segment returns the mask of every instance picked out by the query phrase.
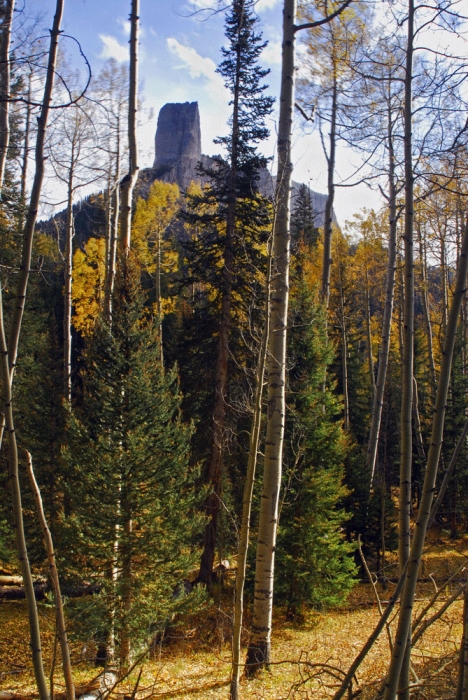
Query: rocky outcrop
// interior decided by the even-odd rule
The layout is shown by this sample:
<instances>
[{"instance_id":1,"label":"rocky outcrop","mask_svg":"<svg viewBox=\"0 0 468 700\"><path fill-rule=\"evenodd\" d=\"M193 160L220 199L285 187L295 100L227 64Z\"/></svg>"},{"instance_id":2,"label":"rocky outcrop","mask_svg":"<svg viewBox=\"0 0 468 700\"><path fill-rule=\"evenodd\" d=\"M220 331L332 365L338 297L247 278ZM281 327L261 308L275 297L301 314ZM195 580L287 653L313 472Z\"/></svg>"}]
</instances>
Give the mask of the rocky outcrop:
<instances>
[{"instance_id":1,"label":"rocky outcrop","mask_svg":"<svg viewBox=\"0 0 468 700\"><path fill-rule=\"evenodd\" d=\"M155 157L153 168L143 170L140 177L139 192L144 197L150 185L155 179L177 183L182 190L186 190L191 181L197 181L204 185L206 181L197 171L197 165L201 162L204 167L209 167L213 162L213 158L201 153L201 136L199 111L197 102L187 103L169 103L163 106L159 114L155 139ZM317 226L322 226L327 196L310 190L312 204L316 217ZM264 169L260 172L259 189L266 196L273 198L275 181L268 170ZM292 208L301 183L292 182Z\"/></svg>"},{"instance_id":2,"label":"rocky outcrop","mask_svg":"<svg viewBox=\"0 0 468 700\"><path fill-rule=\"evenodd\" d=\"M187 103L169 103L163 106L159 113L155 138L155 158L153 166L154 178L169 182L176 182L182 189L186 189L196 175L197 164L201 159L201 136L199 111L197 102Z\"/></svg>"}]
</instances>

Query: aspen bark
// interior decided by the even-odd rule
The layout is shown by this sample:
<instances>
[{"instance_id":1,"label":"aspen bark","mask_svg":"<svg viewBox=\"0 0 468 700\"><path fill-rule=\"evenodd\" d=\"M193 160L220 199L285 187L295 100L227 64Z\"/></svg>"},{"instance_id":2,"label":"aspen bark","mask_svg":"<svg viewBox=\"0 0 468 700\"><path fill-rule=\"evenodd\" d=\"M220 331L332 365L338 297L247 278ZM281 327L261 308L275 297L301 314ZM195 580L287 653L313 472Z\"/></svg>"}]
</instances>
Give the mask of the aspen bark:
<instances>
[{"instance_id":1,"label":"aspen bark","mask_svg":"<svg viewBox=\"0 0 468 700\"><path fill-rule=\"evenodd\" d=\"M386 379L390 349L391 337L391 325L393 313L395 285L397 242L397 217L395 171L395 157L393 139L393 126L390 96L388 102L388 133L387 137L388 143L389 167L388 183L389 189L388 201L389 221L388 256L386 279L385 304L382 324L381 343L379 353L378 369L373 400L371 423L367 453L367 465L370 476L370 486L373 486L377 456Z\"/></svg>"},{"instance_id":2,"label":"aspen bark","mask_svg":"<svg viewBox=\"0 0 468 700\"><path fill-rule=\"evenodd\" d=\"M71 403L71 364L72 344L71 327L72 305L72 264L74 223L73 212L73 183L74 143L72 146L71 165L69 170L67 203L65 257L64 266L64 316L63 325L64 339L63 362L63 394L66 400Z\"/></svg>"},{"instance_id":3,"label":"aspen bark","mask_svg":"<svg viewBox=\"0 0 468 700\"><path fill-rule=\"evenodd\" d=\"M120 134L117 140L116 166L115 177L112 187L109 191L109 217L107 247L107 264L105 288L105 312L108 320L110 321L112 316L112 297L115 284L119 221L120 215L120 188L119 184L120 176Z\"/></svg>"},{"instance_id":4,"label":"aspen bark","mask_svg":"<svg viewBox=\"0 0 468 700\"><path fill-rule=\"evenodd\" d=\"M270 334L268 344L267 373L268 389L267 428L256 562L254 604L251 638L247 656L246 674L250 675L268 663L270 658L273 593L274 561L278 516L278 502L280 489L285 418L285 378L286 340L289 288L290 226L290 197L292 166L291 159L291 137L294 103L294 53L296 4L295 0L285 0L283 15L283 51L279 125L278 130L278 166L276 200L277 210L273 233Z\"/></svg>"},{"instance_id":5,"label":"aspen bark","mask_svg":"<svg viewBox=\"0 0 468 700\"><path fill-rule=\"evenodd\" d=\"M232 670L230 692L230 700L239 700L239 691L241 642L243 614L244 588L246 575L252 501L258 452L262 414L262 402L265 372L266 354L269 336L270 322L270 294L271 272L271 249L269 254L266 284L266 310L265 322L259 352L256 375L254 411L250 437L248 462L243 495L243 506L236 578L232 650Z\"/></svg>"},{"instance_id":6,"label":"aspen bark","mask_svg":"<svg viewBox=\"0 0 468 700\"><path fill-rule=\"evenodd\" d=\"M342 346L342 370L343 392L344 416L344 427L347 432L350 428L350 412L349 403L348 380L348 348L346 324L345 314L343 285L340 273L339 285L340 303Z\"/></svg>"},{"instance_id":7,"label":"aspen bark","mask_svg":"<svg viewBox=\"0 0 468 700\"><path fill-rule=\"evenodd\" d=\"M411 629L412 612L420 563L426 534L430 518L442 442L446 407L458 320L460 315L462 300L466 292L466 283L468 264L468 216L467 218L458 265L455 289L449 313L444 344L432 425L432 431L421 500L410 553L400 607L400 612L393 653L385 685L384 700L394 700Z\"/></svg>"},{"instance_id":8,"label":"aspen bark","mask_svg":"<svg viewBox=\"0 0 468 700\"><path fill-rule=\"evenodd\" d=\"M410 542L411 475L412 459L412 413L413 391L414 333L414 264L413 231L414 209L412 151L412 84L414 1L409 0L408 33L406 60L404 118L405 198L404 247L404 297L403 320L403 361L401 425L400 478L399 513L399 555L400 571L402 571L409 556Z\"/></svg>"},{"instance_id":9,"label":"aspen bark","mask_svg":"<svg viewBox=\"0 0 468 700\"><path fill-rule=\"evenodd\" d=\"M8 463L16 545L24 583L28 612L33 666L40 700L48 700L49 693L43 667L39 623L32 578L28 558L24 532L22 506L18 469L18 455L12 403L12 386L22 320L31 263L33 236L44 172L44 142L53 89L59 36L64 0L57 0L50 41L46 79L40 113L38 117L38 130L36 142L36 168L23 235L22 254L16 292L16 301L12 318L8 346L5 338L2 301L0 296L0 348L2 363L2 377L4 401L4 417L9 446Z\"/></svg>"},{"instance_id":10,"label":"aspen bark","mask_svg":"<svg viewBox=\"0 0 468 700\"><path fill-rule=\"evenodd\" d=\"M0 172L0 201L3 195L3 186L10 139L10 89L11 75L10 52L12 22L15 4L15 0L7 0L5 8L1 31L0 58ZM5 418L3 410L3 398L0 398L0 408L1 412L0 421L0 447L2 443L5 424Z\"/></svg>"},{"instance_id":11,"label":"aspen bark","mask_svg":"<svg viewBox=\"0 0 468 700\"><path fill-rule=\"evenodd\" d=\"M56 564L54 548L51 534L47 522L43 507L40 490L34 475L32 460L30 453L26 451L28 474L35 500L38 517L43 535L44 542L47 554L49 569L49 576L54 595L54 599L56 615L57 635L59 639L62 656L63 669L66 688L66 694L67 700L74 700L75 696L75 689L73 681L63 605L58 574Z\"/></svg>"},{"instance_id":12,"label":"aspen bark","mask_svg":"<svg viewBox=\"0 0 468 700\"><path fill-rule=\"evenodd\" d=\"M421 271L422 283L420 292L422 303L424 319L424 324L428 348L428 360L430 369L431 381L431 389L433 394L435 393L436 383L436 373L434 359L432 326L430 316L428 293L426 253L425 246L423 240L420 223L418 222L417 228L419 241L421 264Z\"/></svg>"},{"instance_id":13,"label":"aspen bark","mask_svg":"<svg viewBox=\"0 0 468 700\"><path fill-rule=\"evenodd\" d=\"M11 323L8 347L8 357L10 372L10 381L12 381L17 357L19 339L24 311L25 302L31 264L33 238L44 174L44 147L47 124L50 108L55 75L60 27L64 4L64 0L57 0L55 14L51 33L46 79L40 113L37 119L38 128L35 151L35 161L36 167L23 234L23 241L21 261L16 291L16 299Z\"/></svg>"},{"instance_id":14,"label":"aspen bark","mask_svg":"<svg viewBox=\"0 0 468 700\"><path fill-rule=\"evenodd\" d=\"M12 20L15 7L15 0L6 0L3 14L3 18L1 28L0 43L0 199L2 195L5 172L10 140L10 121L9 119L11 70L10 59L10 51Z\"/></svg>"},{"instance_id":15,"label":"aspen bark","mask_svg":"<svg viewBox=\"0 0 468 700\"><path fill-rule=\"evenodd\" d=\"M330 278L332 261L331 256L332 229L333 206L335 189L334 182L334 174L336 154L336 125L338 105L337 69L335 59L333 59L333 77L332 100L331 118L329 139L330 145L330 151L327 157L328 187L328 194L325 207L324 228L323 253L322 284L322 298L326 309L328 310L330 291Z\"/></svg>"},{"instance_id":16,"label":"aspen bark","mask_svg":"<svg viewBox=\"0 0 468 700\"><path fill-rule=\"evenodd\" d=\"M365 272L365 279L366 283L365 292L365 306L366 326L366 330L368 350L368 361L369 381L373 400L374 398L376 389L375 378L374 364L372 348L371 316L370 311L370 302L369 279L367 265L366 263Z\"/></svg>"},{"instance_id":17,"label":"aspen bark","mask_svg":"<svg viewBox=\"0 0 468 700\"><path fill-rule=\"evenodd\" d=\"M13 522L17 552L22 574L29 620L30 644L35 678L40 700L48 700L49 696L43 665L39 621L32 576L28 558L23 519L21 492L19 478L19 470L18 453L12 403L12 386L4 326L3 305L0 283L0 343L1 369L4 399L3 407L8 446L8 471L12 500Z\"/></svg>"},{"instance_id":18,"label":"aspen bark","mask_svg":"<svg viewBox=\"0 0 468 700\"><path fill-rule=\"evenodd\" d=\"M466 587L464 593L463 616L463 628L459 659L459 669L457 689L455 700L468 700L468 587Z\"/></svg>"},{"instance_id":19,"label":"aspen bark","mask_svg":"<svg viewBox=\"0 0 468 700\"><path fill-rule=\"evenodd\" d=\"M18 231L21 232L24 226L24 215L26 203L26 198L27 178L29 159L29 146L31 127L31 120L32 108L31 104L32 90L32 82L33 70L30 68L28 79L28 96L27 100L22 153L21 175L20 182L20 210L18 220Z\"/></svg>"},{"instance_id":20,"label":"aspen bark","mask_svg":"<svg viewBox=\"0 0 468 700\"><path fill-rule=\"evenodd\" d=\"M138 178L138 154L136 130L137 124L138 62L139 4L139 0L131 0L131 7L130 22L131 26L130 41L129 99L128 120L129 164L129 171L122 181L121 186L121 199L122 203L120 236L121 248L124 253L128 254L131 242L131 230L133 201L133 191Z\"/></svg>"},{"instance_id":21,"label":"aspen bark","mask_svg":"<svg viewBox=\"0 0 468 700\"><path fill-rule=\"evenodd\" d=\"M414 0L409 0L408 8L406 63L404 87L404 142L405 188L404 253L404 300L403 323L403 364L401 414L400 419L401 431L399 503L399 564L401 573L409 558L411 542L410 525L412 487L412 420L414 345L414 258L413 235L414 213L414 179L412 157L412 93L414 14ZM410 670L410 651L411 625L408 625L405 644L404 661L399 669L400 700L409 700Z\"/></svg>"}]
</instances>

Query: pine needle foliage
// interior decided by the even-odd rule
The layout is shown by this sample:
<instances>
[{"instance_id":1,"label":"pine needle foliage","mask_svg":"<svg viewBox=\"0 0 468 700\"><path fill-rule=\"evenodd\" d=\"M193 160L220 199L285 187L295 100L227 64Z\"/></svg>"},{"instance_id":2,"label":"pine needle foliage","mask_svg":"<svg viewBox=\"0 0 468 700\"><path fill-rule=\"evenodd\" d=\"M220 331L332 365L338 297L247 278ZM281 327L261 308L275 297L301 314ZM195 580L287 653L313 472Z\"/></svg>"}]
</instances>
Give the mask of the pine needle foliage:
<instances>
[{"instance_id":1,"label":"pine needle foliage","mask_svg":"<svg viewBox=\"0 0 468 700\"><path fill-rule=\"evenodd\" d=\"M70 545L67 557L72 570L99 586L101 594L90 624L104 638L112 632L118 641L123 629L134 640L144 640L156 626L171 618L182 602L173 592L178 582L186 578L194 563L193 543L204 521L196 512L199 499L194 487L198 469L188 466L192 428L181 420L179 391L176 370L166 373L161 366L157 324L145 311L138 267L128 258L117 281L113 308L112 327L100 318L86 348L81 376L83 387L81 405L70 415L69 426L70 437L66 452L69 468L68 495L73 504L70 514L66 517Z\"/></svg>"},{"instance_id":2,"label":"pine needle foliage","mask_svg":"<svg viewBox=\"0 0 468 700\"><path fill-rule=\"evenodd\" d=\"M316 295L302 279L293 290L290 320L289 357L290 362L285 460L288 465L284 484L277 549L278 557L276 592L278 598L286 603L289 617L300 618L307 606L323 608L340 603L353 586L356 572L352 554L355 547L345 541L342 527L348 517L340 503L346 494L346 489L342 486L343 464L348 448L340 420L341 404L329 385L324 393L322 386L326 368L331 362L332 348L326 343L324 311Z\"/></svg>"}]
</instances>

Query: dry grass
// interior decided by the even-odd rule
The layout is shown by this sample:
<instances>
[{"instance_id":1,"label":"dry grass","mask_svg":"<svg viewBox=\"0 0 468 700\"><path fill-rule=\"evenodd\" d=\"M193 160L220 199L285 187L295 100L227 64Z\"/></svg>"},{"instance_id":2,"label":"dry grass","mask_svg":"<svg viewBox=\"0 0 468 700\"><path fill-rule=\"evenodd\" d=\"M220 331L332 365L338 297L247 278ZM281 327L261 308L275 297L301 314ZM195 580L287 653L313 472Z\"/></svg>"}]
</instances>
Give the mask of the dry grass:
<instances>
[{"instance_id":1,"label":"dry grass","mask_svg":"<svg viewBox=\"0 0 468 700\"><path fill-rule=\"evenodd\" d=\"M360 584L354 590L343 608L324 613L312 612L302 625L287 623L279 610L275 618L271 668L253 680L242 682L241 692L243 698L273 700L313 698L323 700L332 696L341 670L346 670L370 634L379 616L369 584ZM161 646L159 660L145 662L137 698L171 698L175 700L204 698L223 699L228 698L230 665L229 632L229 610L230 590L225 597L226 603L222 612L214 606L190 622L190 627L176 629L172 640ZM462 600L450 607L440 620L429 628L413 651L414 675L422 682L420 691L413 696L419 700L435 700L453 698L456 681L456 658L461 636ZM24 602L9 603L3 602L0 606L0 689L19 693L25 696L34 692L28 649L28 629ZM468 554L468 537L460 540L433 543L425 554L422 575L426 580L418 586L416 612L422 609L439 584L458 568ZM384 632L359 670L353 688L361 691L359 697L366 700L374 697L387 668L389 656L388 640ZM91 662L95 649L76 643L72 650L76 681L80 683L90 680L97 672ZM53 644L53 612L50 607L40 604L45 666L50 669ZM116 699L131 694L137 677L136 672L114 691ZM385 592L379 587L381 600L388 599L394 587L391 583ZM455 590L455 582L443 593L437 607ZM61 689L59 674L57 670L56 690Z\"/></svg>"}]
</instances>

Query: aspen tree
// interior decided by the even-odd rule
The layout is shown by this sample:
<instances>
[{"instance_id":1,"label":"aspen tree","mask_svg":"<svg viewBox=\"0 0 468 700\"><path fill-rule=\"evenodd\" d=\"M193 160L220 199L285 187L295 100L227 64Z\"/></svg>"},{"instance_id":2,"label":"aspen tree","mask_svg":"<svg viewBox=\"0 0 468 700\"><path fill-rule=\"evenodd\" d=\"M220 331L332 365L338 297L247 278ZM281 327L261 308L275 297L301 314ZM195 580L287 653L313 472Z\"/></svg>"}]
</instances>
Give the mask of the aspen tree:
<instances>
[{"instance_id":1,"label":"aspen tree","mask_svg":"<svg viewBox=\"0 0 468 700\"><path fill-rule=\"evenodd\" d=\"M129 80L128 127L129 157L129 168L128 172L121 182L121 222L120 239L122 251L127 254L130 249L131 240L132 206L133 191L137 181L139 169L138 162L138 153L136 129L137 123L138 69L138 45L139 23L139 0L131 0L130 29L130 57Z\"/></svg>"},{"instance_id":2,"label":"aspen tree","mask_svg":"<svg viewBox=\"0 0 468 700\"><path fill-rule=\"evenodd\" d=\"M410 527L412 484L412 440L414 337L414 244L413 240L414 220L414 183L413 160L412 125L413 112L412 101L414 34L414 0L408 1L406 61L404 87L404 148L405 182L404 241L404 289L402 390L400 424L401 433L400 456L399 509L399 563L401 575L408 561L411 543L410 536ZM408 625L407 632L407 646L403 662L400 668L401 675L399 681L401 691L399 695L400 700L409 700L410 644L412 626ZM402 640L398 652L402 653Z\"/></svg>"},{"instance_id":3,"label":"aspen tree","mask_svg":"<svg viewBox=\"0 0 468 700\"><path fill-rule=\"evenodd\" d=\"M269 255L266 282L266 305L265 322L259 349L255 382L255 396L250 437L247 471L244 485L242 517L238 553L233 624L232 657L232 665L230 695L230 700L238 700L239 692L241 641L243 614L244 588L246 575L252 501L260 437L260 433L262 418L262 404L265 379L266 353L270 330L270 307L271 263L271 249Z\"/></svg>"},{"instance_id":4,"label":"aspen tree","mask_svg":"<svg viewBox=\"0 0 468 700\"><path fill-rule=\"evenodd\" d=\"M0 35L0 126L0 197L2 192L10 139L10 121L9 117L10 97L10 75L11 71L10 60L10 53L11 31L14 10L15 8L15 0L5 0L1 13L3 15L2 19Z\"/></svg>"},{"instance_id":5,"label":"aspen tree","mask_svg":"<svg viewBox=\"0 0 468 700\"><path fill-rule=\"evenodd\" d=\"M31 572L28 559L23 523L23 518L18 468L18 453L12 405L12 386L29 277L34 230L44 174L44 146L46 131L52 96L56 66L58 43L64 0L57 0L49 48L47 71L41 108L38 118L38 130L36 144L36 168L26 220L23 233L23 242L20 269L16 288L15 305L10 327L9 342L5 337L2 305L0 301L1 318L0 322L2 365L2 380L4 396L5 421L9 450L9 469L16 543L25 589L29 621L33 666L40 700L48 700L49 694L47 688L42 659L39 623Z\"/></svg>"},{"instance_id":6,"label":"aspen tree","mask_svg":"<svg viewBox=\"0 0 468 700\"><path fill-rule=\"evenodd\" d=\"M277 149L278 157L277 186L275 198L276 214L273 232L270 334L268 343L267 382L267 431L265 445L265 456L257 546L252 634L247 654L246 675L251 675L269 663L271 648L271 631L273 600L274 560L278 519L278 504L281 476L285 413L285 380L286 338L289 288L290 232L290 197L292 170L291 155L291 140L294 106L295 35L296 31L324 24L338 15L350 4L351 0L347 1L325 18L314 23L295 25L296 13L296 0L285 0L283 10L282 67Z\"/></svg>"},{"instance_id":7,"label":"aspen tree","mask_svg":"<svg viewBox=\"0 0 468 700\"><path fill-rule=\"evenodd\" d=\"M432 430L420 505L409 556L406 564L407 568L400 606L400 612L392 657L385 685L384 700L394 700L398 686L402 684L402 667L408 657L409 644L408 642L411 631L411 623L417 580L427 529L429 523L442 442L446 407L457 328L462 302L466 292L466 282L468 266L468 216L458 263L456 283L449 313L433 416Z\"/></svg>"}]
</instances>

